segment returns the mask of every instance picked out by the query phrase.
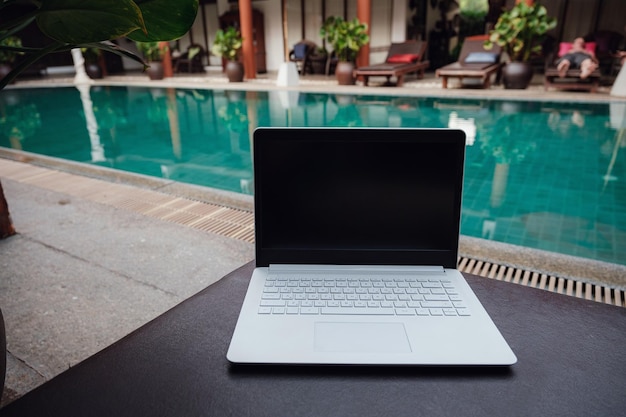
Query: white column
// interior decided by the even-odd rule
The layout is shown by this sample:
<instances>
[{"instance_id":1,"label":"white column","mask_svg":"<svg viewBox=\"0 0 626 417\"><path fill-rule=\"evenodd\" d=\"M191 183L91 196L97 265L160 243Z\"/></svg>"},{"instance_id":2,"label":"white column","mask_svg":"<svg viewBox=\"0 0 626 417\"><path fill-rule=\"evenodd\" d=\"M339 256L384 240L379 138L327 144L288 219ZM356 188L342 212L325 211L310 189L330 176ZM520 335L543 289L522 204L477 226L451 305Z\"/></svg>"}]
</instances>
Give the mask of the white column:
<instances>
[{"instance_id":1,"label":"white column","mask_svg":"<svg viewBox=\"0 0 626 417\"><path fill-rule=\"evenodd\" d=\"M85 70L84 63L84 59L81 51L78 47L71 50L72 56L76 73L74 80L74 84L79 84L92 83L93 81L87 74Z\"/></svg>"},{"instance_id":2,"label":"white column","mask_svg":"<svg viewBox=\"0 0 626 417\"><path fill-rule=\"evenodd\" d=\"M90 90L91 86L87 83L80 83L75 86L79 90L86 121L86 125L90 139L91 149L91 154L92 162L101 162L106 160L103 146L98 133L98 126L94 111L93 110L93 103L90 96Z\"/></svg>"},{"instance_id":3,"label":"white column","mask_svg":"<svg viewBox=\"0 0 626 417\"><path fill-rule=\"evenodd\" d=\"M299 83L299 76L297 68L295 62L283 62L280 67L278 72L277 79L277 86L297 86Z\"/></svg>"}]
</instances>

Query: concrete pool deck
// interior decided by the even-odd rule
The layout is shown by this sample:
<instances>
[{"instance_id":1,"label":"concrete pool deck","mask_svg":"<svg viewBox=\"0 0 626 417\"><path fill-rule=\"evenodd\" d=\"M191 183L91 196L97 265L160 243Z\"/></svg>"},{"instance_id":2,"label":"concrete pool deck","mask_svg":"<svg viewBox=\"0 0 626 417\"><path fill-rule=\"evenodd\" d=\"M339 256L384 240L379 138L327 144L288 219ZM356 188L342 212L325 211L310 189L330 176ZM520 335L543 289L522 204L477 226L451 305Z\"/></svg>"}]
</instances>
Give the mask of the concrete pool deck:
<instances>
[{"instance_id":1,"label":"concrete pool deck","mask_svg":"<svg viewBox=\"0 0 626 417\"><path fill-rule=\"evenodd\" d=\"M543 74L536 74L528 88L523 90L505 90L502 85L493 85L489 89L478 88L468 79L462 87L457 79L450 79L447 90L441 87L441 80L435 76L433 72L427 72L422 80L412 76L406 77L403 87L384 86L385 77L370 77L370 86L366 87L360 82L352 86L339 86L333 76L311 75L300 77L298 85L285 87L276 86L277 73L273 72L258 75L256 79L246 80L242 83L229 83L224 74L214 68L202 74L180 74L160 80L149 80L148 76L139 72L126 75L112 75L100 80L93 80L93 85L137 85L159 87L197 88L262 91L267 90L278 90L308 92L324 92L352 94L367 94L401 96L406 95L435 97L524 99L548 101L566 101L587 102L617 100L626 102L626 97L614 97L610 95L610 79L600 86L597 93L593 94L583 91L567 91L551 89L547 91L543 88ZM73 84L73 76L55 75L41 78L20 81L8 88L53 87Z\"/></svg>"},{"instance_id":2,"label":"concrete pool deck","mask_svg":"<svg viewBox=\"0 0 626 417\"><path fill-rule=\"evenodd\" d=\"M252 238L252 202L250 197L69 162L2 148L0 152L0 176L18 235L0 241L0 301L7 328L9 366L3 404L23 394L107 346L254 257ZM626 267L565 256L462 236L460 267L463 271L600 301L624 304L624 282ZM543 85L536 83L527 90L441 88L441 83L430 74L423 80L408 80L404 87L339 87L331 77L304 77L299 87L289 87L284 90L403 95L421 95L453 97L488 97L580 101L612 101L605 86L598 94L543 91ZM222 74L190 75L154 82L140 74L113 77L94 83L106 85L140 85L195 88L274 89L273 73L238 85L227 84ZM72 78L56 77L18 83L14 88L71 84Z\"/></svg>"}]
</instances>

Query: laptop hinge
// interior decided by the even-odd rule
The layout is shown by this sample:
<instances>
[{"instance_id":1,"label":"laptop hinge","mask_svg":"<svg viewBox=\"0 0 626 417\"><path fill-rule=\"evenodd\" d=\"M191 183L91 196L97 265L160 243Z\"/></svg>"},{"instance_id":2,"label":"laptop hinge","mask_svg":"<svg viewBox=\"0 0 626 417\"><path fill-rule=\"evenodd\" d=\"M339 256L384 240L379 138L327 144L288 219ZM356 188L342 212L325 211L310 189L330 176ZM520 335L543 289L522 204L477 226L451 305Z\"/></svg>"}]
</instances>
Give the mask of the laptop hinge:
<instances>
[{"instance_id":1,"label":"laptop hinge","mask_svg":"<svg viewBox=\"0 0 626 417\"><path fill-rule=\"evenodd\" d=\"M315 264L311 265L285 264L270 264L269 268L269 272L279 273L290 272L361 272L371 272L380 273L384 272L403 273L444 273L444 266L430 266L378 265L331 265L323 264L319 265Z\"/></svg>"}]
</instances>

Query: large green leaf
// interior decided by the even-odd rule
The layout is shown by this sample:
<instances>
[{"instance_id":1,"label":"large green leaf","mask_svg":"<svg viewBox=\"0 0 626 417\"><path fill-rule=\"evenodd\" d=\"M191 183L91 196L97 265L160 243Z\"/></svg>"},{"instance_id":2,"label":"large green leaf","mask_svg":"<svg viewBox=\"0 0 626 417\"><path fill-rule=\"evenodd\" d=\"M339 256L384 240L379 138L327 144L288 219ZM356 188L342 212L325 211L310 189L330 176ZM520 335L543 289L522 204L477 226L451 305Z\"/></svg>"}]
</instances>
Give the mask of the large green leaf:
<instances>
[{"instance_id":1,"label":"large green leaf","mask_svg":"<svg viewBox=\"0 0 626 417\"><path fill-rule=\"evenodd\" d=\"M50 53L63 51L64 50L68 50L72 47L62 42L55 41L43 48L38 49L34 49L34 52L27 54L24 59L21 60L18 65L13 68L9 74L2 78L0 78L0 90L1 90L18 76L23 71L42 57Z\"/></svg>"},{"instance_id":2,"label":"large green leaf","mask_svg":"<svg viewBox=\"0 0 626 417\"><path fill-rule=\"evenodd\" d=\"M187 33L195 20L198 9L198 0L135 0L143 15L146 26L147 34L138 29L127 36L133 40L142 42L174 40L181 37Z\"/></svg>"},{"instance_id":3,"label":"large green leaf","mask_svg":"<svg viewBox=\"0 0 626 417\"><path fill-rule=\"evenodd\" d=\"M118 38L126 35L133 31L145 29L141 12L136 3L130 0L43 0L37 18L37 22L42 32L51 38L63 42L73 44L96 42Z\"/></svg>"}]
</instances>

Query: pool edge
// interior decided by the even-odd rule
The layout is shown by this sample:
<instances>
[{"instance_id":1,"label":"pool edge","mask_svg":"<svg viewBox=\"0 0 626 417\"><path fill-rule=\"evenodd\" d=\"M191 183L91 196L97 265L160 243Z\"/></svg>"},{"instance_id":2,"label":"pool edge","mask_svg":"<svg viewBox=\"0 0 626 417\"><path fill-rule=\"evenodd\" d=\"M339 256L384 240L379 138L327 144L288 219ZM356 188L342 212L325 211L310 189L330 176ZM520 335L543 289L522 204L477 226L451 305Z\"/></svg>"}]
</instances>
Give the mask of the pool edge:
<instances>
[{"instance_id":1,"label":"pool edge","mask_svg":"<svg viewBox=\"0 0 626 417\"><path fill-rule=\"evenodd\" d=\"M585 283L606 286L623 291L626 290L626 282L620 282L620 278L626 277L626 266L617 264L551 252L463 235L460 236L459 257L478 261L481 265L490 264ZM110 168L97 166L0 147L0 158L66 173L139 188L182 198L253 213L253 200L252 196L201 186L120 171Z\"/></svg>"}]
</instances>

